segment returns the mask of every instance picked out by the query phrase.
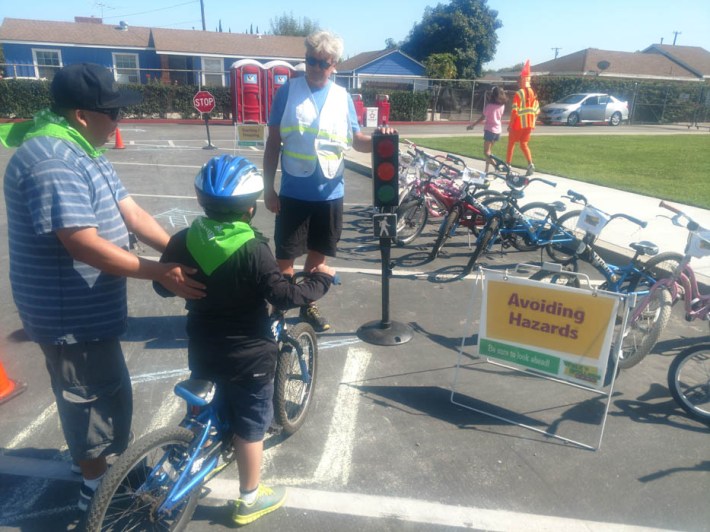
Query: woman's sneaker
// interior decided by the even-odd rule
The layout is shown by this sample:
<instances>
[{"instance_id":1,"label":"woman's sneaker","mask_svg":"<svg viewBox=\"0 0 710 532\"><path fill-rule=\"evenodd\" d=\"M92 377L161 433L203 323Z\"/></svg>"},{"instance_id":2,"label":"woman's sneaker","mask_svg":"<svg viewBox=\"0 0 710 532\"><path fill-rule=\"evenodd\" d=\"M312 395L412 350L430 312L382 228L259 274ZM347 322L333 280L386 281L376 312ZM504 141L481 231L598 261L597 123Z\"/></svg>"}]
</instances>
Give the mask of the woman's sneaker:
<instances>
[{"instance_id":1,"label":"woman's sneaker","mask_svg":"<svg viewBox=\"0 0 710 532\"><path fill-rule=\"evenodd\" d=\"M256 500L251 504L246 504L241 499L236 502L232 517L233 522L238 525L246 525L275 510L282 506L286 498L286 487L278 487L270 488L259 483Z\"/></svg>"},{"instance_id":2,"label":"woman's sneaker","mask_svg":"<svg viewBox=\"0 0 710 532\"><path fill-rule=\"evenodd\" d=\"M82 482L80 489L79 498L77 504L78 509L82 512L86 512L87 509L94 495L95 490L88 486L86 483Z\"/></svg>"},{"instance_id":3,"label":"woman's sneaker","mask_svg":"<svg viewBox=\"0 0 710 532\"><path fill-rule=\"evenodd\" d=\"M330 325L324 316L322 316L317 306L315 304L301 307L299 316L301 320L310 324L316 332L323 332L330 329Z\"/></svg>"}]
</instances>

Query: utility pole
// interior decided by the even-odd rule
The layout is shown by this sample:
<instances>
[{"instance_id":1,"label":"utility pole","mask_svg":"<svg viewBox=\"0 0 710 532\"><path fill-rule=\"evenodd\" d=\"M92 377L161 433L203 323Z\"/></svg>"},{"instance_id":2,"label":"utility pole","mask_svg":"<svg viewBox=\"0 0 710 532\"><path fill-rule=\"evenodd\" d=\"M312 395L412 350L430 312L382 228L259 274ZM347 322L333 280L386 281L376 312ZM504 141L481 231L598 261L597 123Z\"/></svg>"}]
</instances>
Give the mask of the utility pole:
<instances>
[{"instance_id":1,"label":"utility pole","mask_svg":"<svg viewBox=\"0 0 710 532\"><path fill-rule=\"evenodd\" d=\"M682 33L683 32L677 31L673 31L674 35L673 44L674 47L676 44L676 40L678 35Z\"/></svg>"},{"instance_id":2,"label":"utility pole","mask_svg":"<svg viewBox=\"0 0 710 532\"><path fill-rule=\"evenodd\" d=\"M206 31L206 26L204 8L204 0L200 0L201 11L202 25L202 30L205 31Z\"/></svg>"},{"instance_id":3,"label":"utility pole","mask_svg":"<svg viewBox=\"0 0 710 532\"><path fill-rule=\"evenodd\" d=\"M554 59L557 59L559 51L563 48L558 47L554 47L550 49L553 50L555 52Z\"/></svg>"}]
</instances>

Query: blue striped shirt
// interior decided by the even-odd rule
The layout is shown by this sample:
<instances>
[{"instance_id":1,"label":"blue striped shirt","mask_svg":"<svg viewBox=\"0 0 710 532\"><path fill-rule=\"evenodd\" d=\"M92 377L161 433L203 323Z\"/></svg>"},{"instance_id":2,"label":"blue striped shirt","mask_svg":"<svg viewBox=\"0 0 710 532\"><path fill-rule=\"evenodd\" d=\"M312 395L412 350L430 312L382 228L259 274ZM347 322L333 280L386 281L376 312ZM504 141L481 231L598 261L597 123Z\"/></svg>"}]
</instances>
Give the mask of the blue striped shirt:
<instances>
[{"instance_id":1,"label":"blue striped shirt","mask_svg":"<svg viewBox=\"0 0 710 532\"><path fill-rule=\"evenodd\" d=\"M127 193L109 161L103 156L92 159L78 146L65 140L47 137L37 137L24 142L8 163L4 180L4 191L7 214L11 288L25 331L32 340L41 343L59 343L112 338L125 332L127 315L126 278L106 274L72 258L54 233L59 229L95 227L101 237L124 249L128 249L128 232L118 207L118 202L127 197Z\"/></svg>"}]
</instances>

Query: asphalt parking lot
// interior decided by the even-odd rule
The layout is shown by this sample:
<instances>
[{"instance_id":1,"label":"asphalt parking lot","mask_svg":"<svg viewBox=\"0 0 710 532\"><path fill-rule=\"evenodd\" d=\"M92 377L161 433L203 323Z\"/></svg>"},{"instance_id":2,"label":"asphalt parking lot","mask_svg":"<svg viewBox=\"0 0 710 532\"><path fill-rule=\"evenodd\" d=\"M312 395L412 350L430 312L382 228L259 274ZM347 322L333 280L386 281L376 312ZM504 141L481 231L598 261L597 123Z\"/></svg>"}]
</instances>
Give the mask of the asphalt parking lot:
<instances>
[{"instance_id":1,"label":"asphalt parking lot","mask_svg":"<svg viewBox=\"0 0 710 532\"><path fill-rule=\"evenodd\" d=\"M633 530L638 529L707 530L710 514L707 502L710 467L708 427L688 419L667 392L666 372L673 355L689 345L710 340L707 322L686 323L678 307L658 346L640 365L621 373L615 384L600 450L588 450L452 404L452 380L457 373L456 401L596 446L604 416L603 397L494 366L477 357L475 338L480 314L479 289L475 278L456 278L467 258L467 237L458 235L435 262L425 262L437 226L433 222L411 247L393 249L394 275L390 283L390 318L412 327L412 341L391 347L366 344L355 333L361 325L381 318L381 263L378 242L373 235L370 179L348 170L345 227L335 266L344 281L324 298L321 305L334 327L320 338L320 366L315 400L305 426L289 440L267 439L264 481L290 486L286 508L248 526L250 530L442 530ZM64 530L74 527L78 478L72 476L40 350L24 339L5 274L0 276L0 361L11 378L27 382L27 391L0 406L0 530L27 531ZM200 165L213 155L234 152L234 132L226 126L210 128L215 151L202 149L206 140L204 126L126 124L120 128L127 149L108 152L127 190L172 233L187 225L200 212L191 184ZM137 438L156 428L177 424L183 413L182 402L171 393L174 384L187 377L184 314L181 301L160 299L144 281L129 281L129 330L122 342L133 380L135 401L134 430ZM188 531L228 529L227 501L238 493L237 469L231 468L210 483ZM511 269L518 263L539 260L538 253L507 252L485 256L484 265L495 270ZM0 205L0 271L9 270L4 197ZM273 216L261 204L254 224L269 237L273 232ZM238 152L262 166L262 154L258 148L241 148ZM0 166L3 170L12 152L0 150ZM465 364L455 373L460 350ZM150 249L141 249L142 255L157 256Z\"/></svg>"}]
</instances>

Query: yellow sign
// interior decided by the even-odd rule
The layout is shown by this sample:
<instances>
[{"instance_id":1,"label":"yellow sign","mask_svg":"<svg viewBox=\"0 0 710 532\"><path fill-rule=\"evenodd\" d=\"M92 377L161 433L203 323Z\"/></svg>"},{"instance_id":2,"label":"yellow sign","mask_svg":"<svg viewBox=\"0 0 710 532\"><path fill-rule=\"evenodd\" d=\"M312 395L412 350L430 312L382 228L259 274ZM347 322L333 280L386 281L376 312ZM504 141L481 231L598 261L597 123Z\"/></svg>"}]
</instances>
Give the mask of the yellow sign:
<instances>
[{"instance_id":1,"label":"yellow sign","mask_svg":"<svg viewBox=\"0 0 710 532\"><path fill-rule=\"evenodd\" d=\"M238 125L237 128L239 143L258 143L260 144L265 142L265 127L262 125Z\"/></svg>"},{"instance_id":2,"label":"yellow sign","mask_svg":"<svg viewBox=\"0 0 710 532\"><path fill-rule=\"evenodd\" d=\"M484 287L484 296L479 339L479 350L481 354L578 382L600 385L605 374L619 299L613 295L553 285L517 278L508 278L487 272Z\"/></svg>"}]
</instances>

